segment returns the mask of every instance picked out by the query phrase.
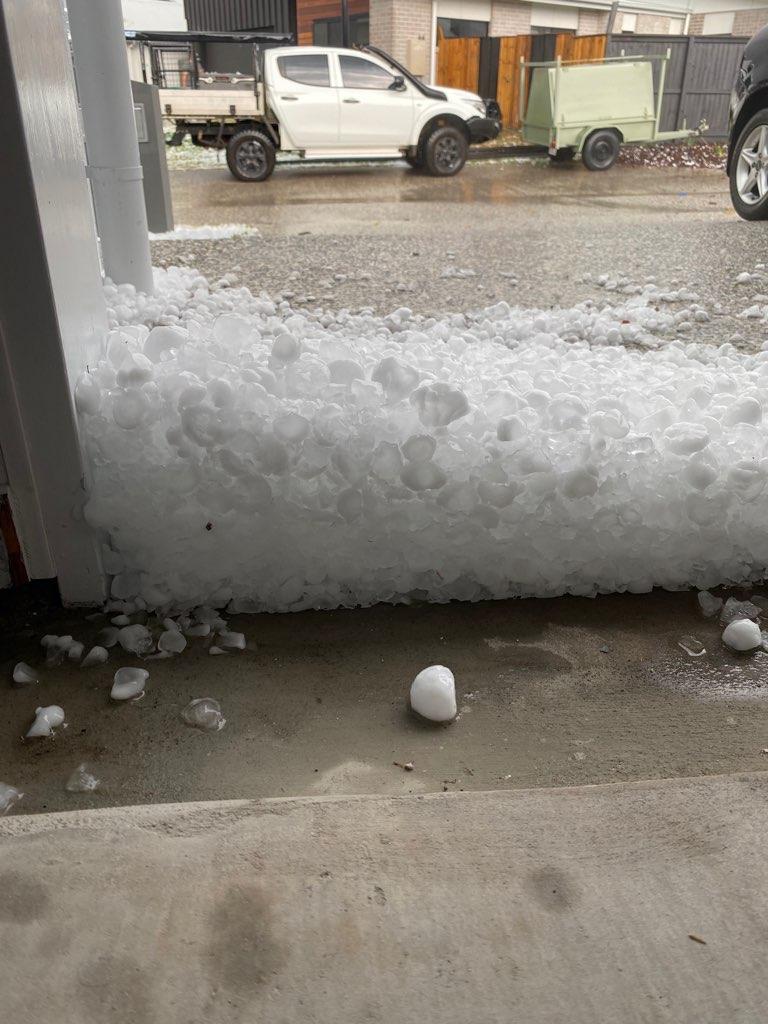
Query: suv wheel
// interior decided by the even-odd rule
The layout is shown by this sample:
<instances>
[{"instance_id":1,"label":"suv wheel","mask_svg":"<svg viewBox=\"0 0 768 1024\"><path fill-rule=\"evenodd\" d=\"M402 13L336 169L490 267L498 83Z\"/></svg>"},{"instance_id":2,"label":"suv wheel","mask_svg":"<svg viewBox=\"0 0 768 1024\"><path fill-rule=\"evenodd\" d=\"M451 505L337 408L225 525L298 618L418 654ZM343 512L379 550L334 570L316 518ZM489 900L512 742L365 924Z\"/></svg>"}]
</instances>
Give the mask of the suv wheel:
<instances>
[{"instance_id":1,"label":"suv wheel","mask_svg":"<svg viewBox=\"0 0 768 1024\"><path fill-rule=\"evenodd\" d=\"M768 109L758 113L746 124L739 137L731 157L729 178L732 203L737 213L743 218L749 220L757 220L768 219Z\"/></svg>"},{"instance_id":2,"label":"suv wheel","mask_svg":"<svg viewBox=\"0 0 768 1024\"><path fill-rule=\"evenodd\" d=\"M609 169L617 160L620 148L620 142L618 134L613 129L600 129L592 132L585 140L582 151L582 161L587 168L592 171L600 171Z\"/></svg>"},{"instance_id":3,"label":"suv wheel","mask_svg":"<svg viewBox=\"0 0 768 1024\"><path fill-rule=\"evenodd\" d=\"M226 150L227 164L232 175L240 181L255 182L263 181L271 175L274 169L276 156L274 144L264 133L254 129L244 129L234 134L229 140Z\"/></svg>"},{"instance_id":4,"label":"suv wheel","mask_svg":"<svg viewBox=\"0 0 768 1024\"><path fill-rule=\"evenodd\" d=\"M468 149L468 144L465 134L459 129L451 124L434 129L426 140L423 151L426 170L433 176L451 176L457 174L463 167L466 161Z\"/></svg>"}]
</instances>

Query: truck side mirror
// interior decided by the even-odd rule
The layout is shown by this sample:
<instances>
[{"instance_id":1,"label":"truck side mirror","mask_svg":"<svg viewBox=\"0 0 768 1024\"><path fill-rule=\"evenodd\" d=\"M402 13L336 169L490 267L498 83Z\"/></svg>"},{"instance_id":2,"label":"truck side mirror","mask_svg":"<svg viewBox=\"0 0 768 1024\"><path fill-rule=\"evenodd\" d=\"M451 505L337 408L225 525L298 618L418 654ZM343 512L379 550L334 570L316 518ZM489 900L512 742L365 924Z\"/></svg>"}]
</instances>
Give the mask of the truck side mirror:
<instances>
[{"instance_id":1,"label":"truck side mirror","mask_svg":"<svg viewBox=\"0 0 768 1024\"><path fill-rule=\"evenodd\" d=\"M401 91L405 89L405 80L403 76L398 75L394 77L392 82L388 88L395 91Z\"/></svg>"}]
</instances>

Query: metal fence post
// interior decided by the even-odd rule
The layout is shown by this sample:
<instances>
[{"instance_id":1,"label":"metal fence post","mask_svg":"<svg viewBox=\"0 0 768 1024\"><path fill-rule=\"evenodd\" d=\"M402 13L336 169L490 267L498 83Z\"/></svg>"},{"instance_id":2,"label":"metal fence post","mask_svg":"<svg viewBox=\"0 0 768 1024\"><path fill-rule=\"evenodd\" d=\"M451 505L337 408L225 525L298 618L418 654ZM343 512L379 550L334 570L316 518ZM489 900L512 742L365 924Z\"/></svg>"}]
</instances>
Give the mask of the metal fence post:
<instances>
[{"instance_id":1,"label":"metal fence post","mask_svg":"<svg viewBox=\"0 0 768 1024\"><path fill-rule=\"evenodd\" d=\"M689 35L686 49L684 69L678 103L675 125L675 129L680 129L682 121L685 115L685 102L687 90L690 82L691 70L694 64L693 50L696 37L692 35Z\"/></svg>"}]
</instances>

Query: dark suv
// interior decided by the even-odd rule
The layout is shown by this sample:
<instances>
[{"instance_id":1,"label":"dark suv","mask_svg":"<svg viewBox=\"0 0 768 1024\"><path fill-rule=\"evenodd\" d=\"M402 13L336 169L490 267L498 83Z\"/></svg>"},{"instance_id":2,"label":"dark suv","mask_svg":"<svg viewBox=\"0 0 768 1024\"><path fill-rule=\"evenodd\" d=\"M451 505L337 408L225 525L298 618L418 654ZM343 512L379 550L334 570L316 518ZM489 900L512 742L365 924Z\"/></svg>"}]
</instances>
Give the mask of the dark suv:
<instances>
[{"instance_id":1,"label":"dark suv","mask_svg":"<svg viewBox=\"0 0 768 1024\"><path fill-rule=\"evenodd\" d=\"M732 202L738 214L748 220L768 219L768 25L751 38L744 51L735 86L731 96L729 122L729 141L727 165Z\"/></svg>"}]
</instances>

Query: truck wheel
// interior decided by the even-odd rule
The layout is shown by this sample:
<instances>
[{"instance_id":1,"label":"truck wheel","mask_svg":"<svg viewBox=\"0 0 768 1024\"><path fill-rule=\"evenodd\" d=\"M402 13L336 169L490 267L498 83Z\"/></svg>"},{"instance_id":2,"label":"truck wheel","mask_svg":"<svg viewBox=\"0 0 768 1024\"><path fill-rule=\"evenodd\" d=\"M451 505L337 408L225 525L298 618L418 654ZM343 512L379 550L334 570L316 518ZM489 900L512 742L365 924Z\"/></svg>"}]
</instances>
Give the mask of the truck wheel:
<instances>
[{"instance_id":1,"label":"truck wheel","mask_svg":"<svg viewBox=\"0 0 768 1024\"><path fill-rule=\"evenodd\" d=\"M466 161L468 146L466 137L462 131L453 125L445 125L434 129L424 143L424 165L429 174L436 176L451 176L457 174L463 167Z\"/></svg>"},{"instance_id":2,"label":"truck wheel","mask_svg":"<svg viewBox=\"0 0 768 1024\"><path fill-rule=\"evenodd\" d=\"M582 161L587 168L592 171L600 171L609 169L617 160L620 148L620 141L616 132L611 129L600 129L592 132L585 141L582 151Z\"/></svg>"},{"instance_id":3,"label":"truck wheel","mask_svg":"<svg viewBox=\"0 0 768 1024\"><path fill-rule=\"evenodd\" d=\"M729 177L731 198L734 208L739 216L747 220L761 220L768 219L768 110L761 110L746 125L740 135L731 156Z\"/></svg>"},{"instance_id":4,"label":"truck wheel","mask_svg":"<svg viewBox=\"0 0 768 1024\"><path fill-rule=\"evenodd\" d=\"M274 170L276 156L274 144L264 133L254 129L244 129L234 134L227 143L226 154L228 167L233 176L240 181L255 182L265 181Z\"/></svg>"}]
</instances>

